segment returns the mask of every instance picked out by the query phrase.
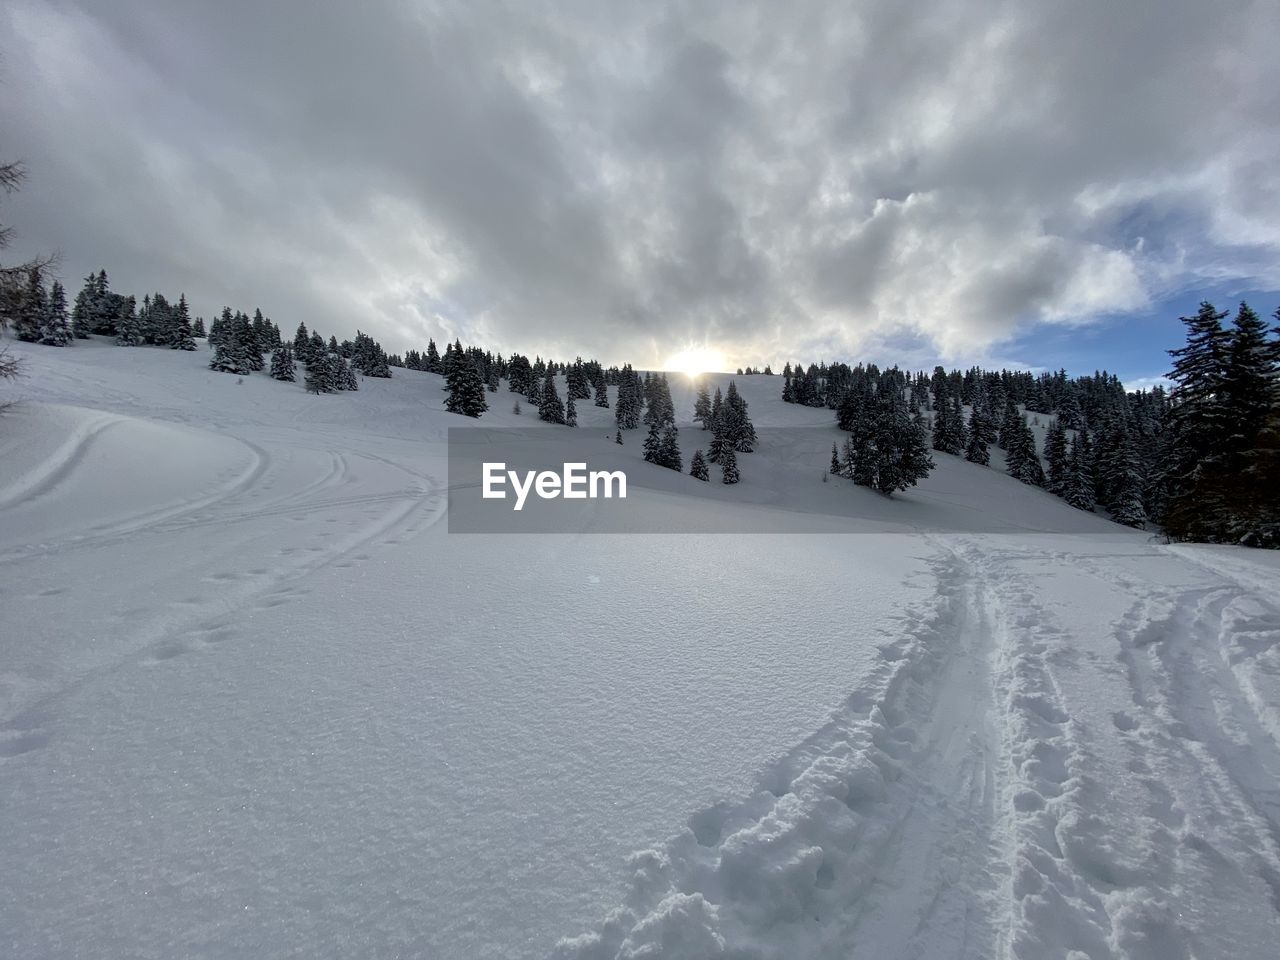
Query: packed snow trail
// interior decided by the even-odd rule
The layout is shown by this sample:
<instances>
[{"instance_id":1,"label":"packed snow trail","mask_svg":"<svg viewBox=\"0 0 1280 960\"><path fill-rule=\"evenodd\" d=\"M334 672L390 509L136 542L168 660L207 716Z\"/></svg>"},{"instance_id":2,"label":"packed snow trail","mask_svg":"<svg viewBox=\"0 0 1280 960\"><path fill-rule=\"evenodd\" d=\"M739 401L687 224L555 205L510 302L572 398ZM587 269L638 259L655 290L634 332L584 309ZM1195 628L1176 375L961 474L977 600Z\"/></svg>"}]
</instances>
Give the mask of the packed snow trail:
<instances>
[{"instance_id":1,"label":"packed snow trail","mask_svg":"<svg viewBox=\"0 0 1280 960\"><path fill-rule=\"evenodd\" d=\"M936 562L938 596L884 655L896 667L854 696L830 724L765 774L747 800L708 808L670 845L636 855L634 892L597 930L561 941L557 956L578 958L663 957L1016 957L1157 958L1265 955L1280 938L1280 760L1274 728L1280 696L1280 614L1272 602L1186 558L1187 548L1163 548L1121 535L1108 541L1077 538L935 538L950 559ZM1267 577L1266 557L1251 573Z\"/></svg>"},{"instance_id":2,"label":"packed snow trail","mask_svg":"<svg viewBox=\"0 0 1280 960\"><path fill-rule=\"evenodd\" d=\"M1003 875L996 825L995 757L991 756L989 655L981 615L958 557L946 549L933 560L935 595L904 615L896 639L880 647L881 664L821 730L767 768L755 792L742 804L720 804L691 817L689 829L666 849L641 852L631 859L637 878L632 896L597 932L562 941L557 956L583 958L656 955L683 958L704 956L849 957L925 956L990 957L1002 936L999 893Z\"/></svg>"},{"instance_id":3,"label":"packed snow trail","mask_svg":"<svg viewBox=\"0 0 1280 960\"><path fill-rule=\"evenodd\" d=\"M892 500L820 477L835 431L827 411L781 404L773 377L738 380L761 428L804 428L748 457L739 487L705 484L641 463L638 438L612 445L611 411L583 406L579 431L549 429L567 458L619 457L652 530L678 530L692 518L727 529L827 530L841 535L624 536L581 534L465 537L446 534L446 431L439 377L404 371L343 397L310 398L298 385L207 372L203 356L109 347L96 340L65 350L14 346L31 364L26 401L0 420L0 864L0 955L20 957L368 957L1125 958L1268 956L1280 938L1280 569L1278 556L1227 548L1164 547L986 469L945 456L921 487ZM527 425L498 405L486 422ZM705 438L682 421L686 455Z\"/></svg>"}]
</instances>

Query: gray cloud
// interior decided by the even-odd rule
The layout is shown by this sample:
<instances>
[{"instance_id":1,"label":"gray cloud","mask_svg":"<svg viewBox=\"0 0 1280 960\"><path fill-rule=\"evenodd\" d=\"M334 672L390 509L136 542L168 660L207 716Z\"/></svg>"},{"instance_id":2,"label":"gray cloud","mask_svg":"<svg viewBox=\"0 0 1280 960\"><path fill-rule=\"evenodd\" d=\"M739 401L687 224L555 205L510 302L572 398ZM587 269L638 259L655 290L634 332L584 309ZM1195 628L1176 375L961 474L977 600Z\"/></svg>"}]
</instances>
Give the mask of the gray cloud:
<instances>
[{"instance_id":1,"label":"gray cloud","mask_svg":"<svg viewBox=\"0 0 1280 960\"><path fill-rule=\"evenodd\" d=\"M1235 2L903 3L693 4L179 2L18 0L0 14L0 144L31 165L30 186L5 207L28 249L62 248L69 275L106 265L121 290L184 289L200 311L259 304L289 329L300 320L331 333L363 327L397 350L454 335L507 349L652 363L689 342L718 344L735 363L772 361L816 351L864 354L907 339L956 362L980 357L1036 324L1080 324L1202 280L1227 278L1280 287L1280 185L1276 173L1280 68L1265 41L1280 34L1280 4Z\"/></svg>"}]
</instances>

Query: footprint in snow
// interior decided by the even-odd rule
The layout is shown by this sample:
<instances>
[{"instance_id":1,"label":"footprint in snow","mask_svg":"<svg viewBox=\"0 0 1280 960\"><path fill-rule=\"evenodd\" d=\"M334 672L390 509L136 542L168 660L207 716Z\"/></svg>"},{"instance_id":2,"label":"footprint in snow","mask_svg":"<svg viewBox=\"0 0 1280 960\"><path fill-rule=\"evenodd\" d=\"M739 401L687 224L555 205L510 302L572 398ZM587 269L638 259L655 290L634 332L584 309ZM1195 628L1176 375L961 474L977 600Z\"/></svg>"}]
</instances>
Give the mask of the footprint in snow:
<instances>
[{"instance_id":1,"label":"footprint in snow","mask_svg":"<svg viewBox=\"0 0 1280 960\"><path fill-rule=\"evenodd\" d=\"M154 649L147 661L153 664L173 659L180 656L188 651L187 646L179 641L167 641Z\"/></svg>"},{"instance_id":2,"label":"footprint in snow","mask_svg":"<svg viewBox=\"0 0 1280 960\"><path fill-rule=\"evenodd\" d=\"M1118 711L1112 714L1113 723L1117 730L1124 732L1133 731L1137 725L1137 721L1124 711Z\"/></svg>"},{"instance_id":3,"label":"footprint in snow","mask_svg":"<svg viewBox=\"0 0 1280 960\"><path fill-rule=\"evenodd\" d=\"M46 745L50 738L48 734L42 731L29 731L12 735L5 732L0 732L0 758L9 758L33 751Z\"/></svg>"}]
</instances>

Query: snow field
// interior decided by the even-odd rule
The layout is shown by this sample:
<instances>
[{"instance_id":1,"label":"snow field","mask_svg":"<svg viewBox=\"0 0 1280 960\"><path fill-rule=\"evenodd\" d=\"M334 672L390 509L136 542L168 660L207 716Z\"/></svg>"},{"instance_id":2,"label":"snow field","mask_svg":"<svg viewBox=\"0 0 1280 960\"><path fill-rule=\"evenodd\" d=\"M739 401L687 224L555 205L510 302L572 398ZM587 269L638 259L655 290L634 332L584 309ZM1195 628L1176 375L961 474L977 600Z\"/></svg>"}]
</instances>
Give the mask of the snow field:
<instances>
[{"instance_id":1,"label":"snow field","mask_svg":"<svg viewBox=\"0 0 1280 960\"><path fill-rule=\"evenodd\" d=\"M739 487L705 484L640 462L638 430L613 446L611 412L583 404L579 431L550 427L568 458L618 458L654 531L744 526L743 510L792 536L607 535L589 511L575 534L448 536L445 433L462 419L443 412L438 377L405 371L340 397L308 397L299 386L206 371L207 356L91 343L63 350L15 345L31 365L22 403L0 420L0 863L0 954L22 957L331 957L1132 958L1268 956L1280 938L1280 573L1275 556L1227 548L1166 547L1001 475L943 455L925 483L893 501L820 476L837 432L827 411L781 404L779 378L737 378L758 428L805 427L745 458ZM531 427L500 390L484 425ZM682 421L694 395L675 381L672 392ZM682 422L685 463L703 436Z\"/></svg>"}]
</instances>

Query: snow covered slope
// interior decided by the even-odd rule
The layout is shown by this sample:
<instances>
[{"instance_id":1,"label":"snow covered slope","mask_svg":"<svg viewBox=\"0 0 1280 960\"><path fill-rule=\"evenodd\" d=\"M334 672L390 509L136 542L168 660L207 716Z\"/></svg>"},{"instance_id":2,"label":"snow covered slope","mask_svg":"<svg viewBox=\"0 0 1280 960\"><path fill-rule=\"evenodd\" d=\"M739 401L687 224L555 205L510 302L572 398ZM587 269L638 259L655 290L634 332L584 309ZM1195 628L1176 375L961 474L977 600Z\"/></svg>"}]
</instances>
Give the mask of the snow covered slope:
<instances>
[{"instance_id":1,"label":"snow covered slope","mask_svg":"<svg viewBox=\"0 0 1280 960\"><path fill-rule=\"evenodd\" d=\"M836 431L827 412L781 404L778 378L738 378L757 427L809 427L743 458L744 483L727 489L642 464L636 432L616 448L610 411L582 405L579 431L550 427L568 455L621 458L656 532L696 516L711 527L809 531L788 535L567 535L448 535L445 432L464 421L443 411L439 377L404 370L349 395L310 397L298 386L207 372L205 356L89 342L64 350L13 346L29 363L23 403L0 419L0 936L0 956L41 957L1262 957L1280 940L1280 574L1275 557L1235 549L1163 546L988 470L947 457L921 486L894 500L820 478ZM482 425L532 425L503 388ZM692 412L692 388L672 383L679 414ZM686 461L701 437L682 426Z\"/></svg>"}]
</instances>

